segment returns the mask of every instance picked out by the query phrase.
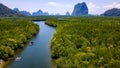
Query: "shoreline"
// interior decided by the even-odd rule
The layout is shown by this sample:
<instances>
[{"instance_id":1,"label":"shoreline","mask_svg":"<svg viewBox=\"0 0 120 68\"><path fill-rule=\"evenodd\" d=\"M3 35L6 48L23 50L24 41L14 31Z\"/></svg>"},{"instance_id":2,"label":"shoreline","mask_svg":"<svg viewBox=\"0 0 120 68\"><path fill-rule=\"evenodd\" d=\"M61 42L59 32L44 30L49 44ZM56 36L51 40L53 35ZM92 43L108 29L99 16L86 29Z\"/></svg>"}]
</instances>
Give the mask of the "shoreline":
<instances>
[{"instance_id":1,"label":"shoreline","mask_svg":"<svg viewBox=\"0 0 120 68\"><path fill-rule=\"evenodd\" d=\"M16 51L14 56L10 58L6 61L5 61L1 59L1 60L5 62L1 64L0 67L1 68L7 68L8 65L13 61L14 61L14 59L17 55L18 54L25 48L20 48L22 49L19 49Z\"/></svg>"},{"instance_id":2,"label":"shoreline","mask_svg":"<svg viewBox=\"0 0 120 68\"><path fill-rule=\"evenodd\" d=\"M5 63L5 61L1 59L0 60L0 68L4 68L3 67Z\"/></svg>"},{"instance_id":3,"label":"shoreline","mask_svg":"<svg viewBox=\"0 0 120 68\"><path fill-rule=\"evenodd\" d=\"M25 44L23 45L26 45L22 48L18 48L15 53L13 57L7 59L9 60L5 61L2 59L0 59L0 68L6 68L13 60L14 62L14 59L17 55L18 54L23 50L24 50L24 49L31 40L33 38L38 34L38 31L41 29L35 31L37 32L35 34L33 34L33 37L29 39L29 41Z\"/></svg>"},{"instance_id":4,"label":"shoreline","mask_svg":"<svg viewBox=\"0 0 120 68\"><path fill-rule=\"evenodd\" d=\"M57 63L56 65L55 59L52 59L52 62L53 68L57 68Z\"/></svg>"}]
</instances>

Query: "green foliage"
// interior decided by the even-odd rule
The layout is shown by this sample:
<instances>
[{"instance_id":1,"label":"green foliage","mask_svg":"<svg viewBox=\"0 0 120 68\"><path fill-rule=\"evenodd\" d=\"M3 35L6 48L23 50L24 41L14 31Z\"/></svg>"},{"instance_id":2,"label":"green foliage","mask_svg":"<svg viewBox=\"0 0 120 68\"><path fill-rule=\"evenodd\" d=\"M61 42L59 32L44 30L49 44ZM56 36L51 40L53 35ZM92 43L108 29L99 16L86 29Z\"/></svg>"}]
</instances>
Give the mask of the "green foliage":
<instances>
[{"instance_id":1,"label":"green foliage","mask_svg":"<svg viewBox=\"0 0 120 68\"><path fill-rule=\"evenodd\" d=\"M51 51L53 59L55 59L56 65L57 63L57 68L120 68L120 31L120 18L110 17L68 17L70 18L66 17L65 19L65 16L62 20L56 19L47 20L46 24L57 27L57 30L55 34L54 35L53 39L51 41Z\"/></svg>"},{"instance_id":2,"label":"green foliage","mask_svg":"<svg viewBox=\"0 0 120 68\"><path fill-rule=\"evenodd\" d=\"M14 51L18 49L19 48L20 48L24 47L27 42L27 40L28 42L30 38L36 34L39 29L37 24L32 23L32 21L23 19L18 19L10 18L12 19L6 18L1 18L0 21L0 59L2 59L7 60L8 58L13 56L14 55Z\"/></svg>"}]
</instances>

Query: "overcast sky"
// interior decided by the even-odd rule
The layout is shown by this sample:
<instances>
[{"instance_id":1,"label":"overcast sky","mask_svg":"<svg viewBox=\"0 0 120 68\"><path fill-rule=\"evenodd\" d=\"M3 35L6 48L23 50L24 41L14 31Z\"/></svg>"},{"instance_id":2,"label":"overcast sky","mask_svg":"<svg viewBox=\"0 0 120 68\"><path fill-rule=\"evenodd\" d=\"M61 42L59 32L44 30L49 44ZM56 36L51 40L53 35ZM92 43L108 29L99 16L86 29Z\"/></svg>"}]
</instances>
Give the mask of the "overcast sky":
<instances>
[{"instance_id":1,"label":"overcast sky","mask_svg":"<svg viewBox=\"0 0 120 68\"><path fill-rule=\"evenodd\" d=\"M35 12L39 10L40 9L45 12L49 12L51 14L57 14L55 13L65 14L68 10L71 14L73 10L75 4L83 2L87 2L86 3L89 9L89 14L100 14L104 12L106 10L112 8L120 8L120 0L0 0L0 4L1 3L7 6L12 9L15 8L19 8L21 10L26 10L32 13L33 12Z\"/></svg>"}]
</instances>

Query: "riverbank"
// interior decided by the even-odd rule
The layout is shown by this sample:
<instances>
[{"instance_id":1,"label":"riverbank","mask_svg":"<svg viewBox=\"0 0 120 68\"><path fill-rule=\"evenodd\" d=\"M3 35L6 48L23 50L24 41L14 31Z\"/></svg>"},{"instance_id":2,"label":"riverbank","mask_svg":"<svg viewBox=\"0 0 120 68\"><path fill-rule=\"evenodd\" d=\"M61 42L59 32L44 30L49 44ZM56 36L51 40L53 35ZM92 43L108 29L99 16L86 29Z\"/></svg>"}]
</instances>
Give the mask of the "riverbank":
<instances>
[{"instance_id":1,"label":"riverbank","mask_svg":"<svg viewBox=\"0 0 120 68\"><path fill-rule=\"evenodd\" d=\"M0 68L7 68L8 65L13 61L14 61L14 59L18 53L22 51L24 48L20 49L19 49L16 51L14 56L10 58L6 61L5 61L1 59L2 61L2 65L1 63Z\"/></svg>"},{"instance_id":2,"label":"riverbank","mask_svg":"<svg viewBox=\"0 0 120 68\"><path fill-rule=\"evenodd\" d=\"M39 25L40 27L40 31L38 31L38 34L30 41L32 41L35 43L31 46L29 46L30 43L27 44L21 52L17 53L16 57L20 56L21 58L22 56L22 60L18 62L14 62L14 58L7 66L7 68L53 68L53 66L51 60L51 55L50 50L49 43L55 31L55 30L54 28L47 25L46 25L44 21L39 21L41 22L34 22L34 23ZM36 55L38 56L35 56Z\"/></svg>"},{"instance_id":3,"label":"riverbank","mask_svg":"<svg viewBox=\"0 0 120 68\"><path fill-rule=\"evenodd\" d=\"M118 18L97 17L75 17L77 18L72 17L70 18L65 18L65 19L61 21L62 20L47 20L47 23L54 26L55 25L57 25L56 32L53 37L51 41L51 52L52 56L56 63L58 68L78 68L82 67L87 68L100 68L98 67L107 68L112 68L110 67L119 68L120 66L120 57L119 59L120 53L119 49L120 50L119 42L120 36L119 38L120 32L120 19Z\"/></svg>"},{"instance_id":4,"label":"riverbank","mask_svg":"<svg viewBox=\"0 0 120 68\"><path fill-rule=\"evenodd\" d=\"M5 62L4 60L0 59L0 68L3 68L3 66Z\"/></svg>"},{"instance_id":5,"label":"riverbank","mask_svg":"<svg viewBox=\"0 0 120 68\"><path fill-rule=\"evenodd\" d=\"M20 48L22 49L19 49L16 51L14 56L10 58L6 61L5 61L1 59L2 61L2 65L1 63L0 68L7 68L8 65L13 61L14 61L14 59L17 55L17 54L21 52L24 48Z\"/></svg>"},{"instance_id":6,"label":"riverbank","mask_svg":"<svg viewBox=\"0 0 120 68\"><path fill-rule=\"evenodd\" d=\"M12 18L8 19L7 18L3 18L1 19L0 17L0 23L1 25L0 32L1 30L0 35L0 42L1 40L0 45L1 45L0 48L0 59L2 59L1 62L0 67L3 68L4 65L6 65L6 62L9 61L9 58L14 57L15 54L18 49L23 49L25 46L30 40L32 38L38 33L39 27L38 25L34 23L30 20L26 19L16 19ZM4 59L4 63L3 61Z\"/></svg>"},{"instance_id":7,"label":"riverbank","mask_svg":"<svg viewBox=\"0 0 120 68\"><path fill-rule=\"evenodd\" d=\"M13 61L14 61L15 57L20 53L23 51L26 46L25 47L17 49L15 52L14 56L10 58L9 57L7 61L5 61L1 59L0 60L0 68L7 68L8 65ZM33 33L33 37L29 39L29 41L25 44L23 45L27 45L32 39L33 38L38 34L39 30L37 30L37 31L34 35Z\"/></svg>"},{"instance_id":8,"label":"riverbank","mask_svg":"<svg viewBox=\"0 0 120 68\"><path fill-rule=\"evenodd\" d=\"M9 64L12 59L12 58L7 61L2 60L2 65L1 63L0 68L6 68L8 64Z\"/></svg>"}]
</instances>

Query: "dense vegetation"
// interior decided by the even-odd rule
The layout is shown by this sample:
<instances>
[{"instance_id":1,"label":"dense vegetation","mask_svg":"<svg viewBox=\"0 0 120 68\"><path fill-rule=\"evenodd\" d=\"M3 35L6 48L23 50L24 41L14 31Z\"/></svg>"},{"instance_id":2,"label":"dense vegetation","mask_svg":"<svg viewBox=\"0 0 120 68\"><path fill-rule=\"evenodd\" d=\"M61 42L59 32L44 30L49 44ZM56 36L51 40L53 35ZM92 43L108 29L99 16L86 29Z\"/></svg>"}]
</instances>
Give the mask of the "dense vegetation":
<instances>
[{"instance_id":1,"label":"dense vegetation","mask_svg":"<svg viewBox=\"0 0 120 68\"><path fill-rule=\"evenodd\" d=\"M20 48L24 47L27 42L28 42L30 38L36 34L39 29L37 24L32 23L32 21L23 19L9 18L11 19L7 18L0 18L0 59L2 59L7 60L8 58L13 56L14 55L14 51L18 49L19 48Z\"/></svg>"},{"instance_id":2,"label":"dense vegetation","mask_svg":"<svg viewBox=\"0 0 120 68\"><path fill-rule=\"evenodd\" d=\"M120 18L110 17L69 17L71 18L67 17L66 18L50 19L46 21L46 24L56 27L57 25L57 30L55 34L54 35L53 39L51 41L51 48L52 58L55 59L55 62L57 66L57 68L120 68L120 31Z\"/></svg>"}]
</instances>

